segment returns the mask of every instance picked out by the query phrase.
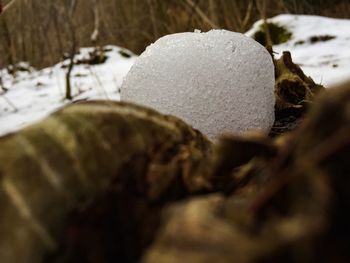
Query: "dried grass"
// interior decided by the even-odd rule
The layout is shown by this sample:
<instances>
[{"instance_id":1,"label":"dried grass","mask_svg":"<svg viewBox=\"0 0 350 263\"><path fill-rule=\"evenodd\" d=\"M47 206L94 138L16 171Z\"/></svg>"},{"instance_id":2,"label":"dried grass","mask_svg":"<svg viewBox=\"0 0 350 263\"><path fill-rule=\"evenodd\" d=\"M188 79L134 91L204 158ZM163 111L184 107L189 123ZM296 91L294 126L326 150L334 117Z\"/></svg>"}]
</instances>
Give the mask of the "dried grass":
<instances>
[{"instance_id":1,"label":"dried grass","mask_svg":"<svg viewBox=\"0 0 350 263\"><path fill-rule=\"evenodd\" d=\"M146 46L165 34L187 31L198 29L205 31L214 28L222 28L234 31L243 32L250 28L253 22L261 17L269 17L281 13L299 13L316 14L337 17L350 17L350 0L325 1L307 0L300 1L292 0L143 0L77 0L77 8L73 21L78 46L85 46L111 44L116 44L130 49L136 53L141 53ZM42 1L36 0L18 0L5 14L0 17L0 67L23 60L29 61L37 67L43 67L57 62L70 47L70 29L66 19L65 11L71 0L63 0L59 1L49 0ZM95 29L98 25L98 37L95 41L91 41L91 36ZM265 14L258 8L263 1L266 5ZM100 14L98 24L95 19L96 14Z\"/></svg>"}]
</instances>

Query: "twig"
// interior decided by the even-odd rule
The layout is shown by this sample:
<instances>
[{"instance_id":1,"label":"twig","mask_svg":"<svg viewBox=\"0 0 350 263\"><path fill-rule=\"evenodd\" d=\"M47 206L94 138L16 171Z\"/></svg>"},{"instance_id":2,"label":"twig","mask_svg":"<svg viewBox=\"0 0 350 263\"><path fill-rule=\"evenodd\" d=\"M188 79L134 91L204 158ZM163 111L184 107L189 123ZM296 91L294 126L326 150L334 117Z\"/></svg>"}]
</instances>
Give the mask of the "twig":
<instances>
[{"instance_id":1,"label":"twig","mask_svg":"<svg viewBox=\"0 0 350 263\"><path fill-rule=\"evenodd\" d=\"M76 7L77 0L71 0L68 15L69 13L69 17L72 18Z\"/></svg>"},{"instance_id":2,"label":"twig","mask_svg":"<svg viewBox=\"0 0 350 263\"><path fill-rule=\"evenodd\" d=\"M220 28L215 23L211 21L209 17L202 11L198 5L194 5L196 4L191 0L185 0L185 1L189 6L193 8L196 13L201 17L204 22L205 22L210 26L215 29Z\"/></svg>"},{"instance_id":3,"label":"twig","mask_svg":"<svg viewBox=\"0 0 350 263\"><path fill-rule=\"evenodd\" d=\"M109 99L109 97L105 89L104 88L102 83L100 79L97 74L93 71L92 67L89 67L90 74L95 77L95 78L97 82L97 86L99 86L100 87L103 94L106 98L107 99Z\"/></svg>"},{"instance_id":4,"label":"twig","mask_svg":"<svg viewBox=\"0 0 350 263\"><path fill-rule=\"evenodd\" d=\"M243 19L241 26L242 31L245 31L250 19L251 19L253 7L253 0L250 0L248 3L248 5L246 13L244 18Z\"/></svg>"},{"instance_id":5,"label":"twig","mask_svg":"<svg viewBox=\"0 0 350 263\"><path fill-rule=\"evenodd\" d=\"M77 43L76 36L75 28L73 22L73 16L77 1L78 0L71 0L70 5L68 12L68 17L67 17L69 29L71 37L71 47L69 59L70 62L68 68L66 75L66 94L65 98L69 100L73 99L72 98L72 94L71 88L72 90L71 81L71 72L73 71L74 63L74 58L75 56Z\"/></svg>"},{"instance_id":6,"label":"twig","mask_svg":"<svg viewBox=\"0 0 350 263\"><path fill-rule=\"evenodd\" d=\"M2 95L2 96L7 103L12 107L15 112L19 110L17 108L5 95L5 93L7 89L4 86L2 81L2 77L0 75L0 95Z\"/></svg>"},{"instance_id":7,"label":"twig","mask_svg":"<svg viewBox=\"0 0 350 263\"><path fill-rule=\"evenodd\" d=\"M90 37L91 42L96 43L97 40L99 36L100 18L98 6L97 0L92 0L93 9L94 17L94 29Z\"/></svg>"},{"instance_id":8,"label":"twig","mask_svg":"<svg viewBox=\"0 0 350 263\"><path fill-rule=\"evenodd\" d=\"M273 45L270 32L268 23L267 19L267 15L266 13L267 9L266 0L261 0L263 1L256 0L256 5L260 14L261 18L263 21L263 23L265 31L265 35L266 41L265 46L268 47Z\"/></svg>"},{"instance_id":9,"label":"twig","mask_svg":"<svg viewBox=\"0 0 350 263\"><path fill-rule=\"evenodd\" d=\"M192 16L193 18L194 11L194 7L198 5L200 2L200 0L195 0L195 3L194 4L191 8L191 12L189 16L188 15L187 28L190 28L191 22Z\"/></svg>"},{"instance_id":10,"label":"twig","mask_svg":"<svg viewBox=\"0 0 350 263\"><path fill-rule=\"evenodd\" d=\"M17 0L11 0L10 2L3 7L2 8L1 1L0 2L0 15L1 15L5 14L6 10L7 12L8 10L16 1Z\"/></svg>"},{"instance_id":11,"label":"twig","mask_svg":"<svg viewBox=\"0 0 350 263\"><path fill-rule=\"evenodd\" d=\"M11 106L13 109L15 113L16 111L17 113L18 109L5 95L6 94L1 94L1 96L5 101L5 102Z\"/></svg>"},{"instance_id":12,"label":"twig","mask_svg":"<svg viewBox=\"0 0 350 263\"><path fill-rule=\"evenodd\" d=\"M155 16L154 7L153 3L152 5L152 0L147 0L147 2L150 12L150 19L152 23L153 33L154 37L157 38L159 37L159 35L157 27L157 20Z\"/></svg>"}]
</instances>

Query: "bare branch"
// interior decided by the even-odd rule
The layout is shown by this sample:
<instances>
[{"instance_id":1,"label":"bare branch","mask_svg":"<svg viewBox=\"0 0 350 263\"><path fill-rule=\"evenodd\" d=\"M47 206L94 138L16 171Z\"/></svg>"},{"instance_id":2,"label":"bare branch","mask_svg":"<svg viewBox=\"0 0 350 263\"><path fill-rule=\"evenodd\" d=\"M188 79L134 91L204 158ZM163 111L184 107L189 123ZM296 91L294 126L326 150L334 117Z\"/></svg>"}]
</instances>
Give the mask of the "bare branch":
<instances>
[{"instance_id":1,"label":"bare branch","mask_svg":"<svg viewBox=\"0 0 350 263\"><path fill-rule=\"evenodd\" d=\"M11 0L9 3L2 7L1 0L0 3L0 15L3 15L16 1L17 0Z\"/></svg>"},{"instance_id":2,"label":"bare branch","mask_svg":"<svg viewBox=\"0 0 350 263\"><path fill-rule=\"evenodd\" d=\"M185 1L189 6L193 8L196 13L201 17L203 21L213 28L216 29L220 27L217 25L212 21L210 19L200 8L197 4L196 6L195 3L191 0L185 0Z\"/></svg>"},{"instance_id":3,"label":"bare branch","mask_svg":"<svg viewBox=\"0 0 350 263\"><path fill-rule=\"evenodd\" d=\"M74 13L77 1L75 0L71 0L68 15L69 13L69 17L72 18Z\"/></svg>"},{"instance_id":4,"label":"bare branch","mask_svg":"<svg viewBox=\"0 0 350 263\"><path fill-rule=\"evenodd\" d=\"M98 5L97 0L91 0L92 2L93 9L94 15L94 29L90 37L90 39L94 44L97 40L99 35L100 17Z\"/></svg>"},{"instance_id":5,"label":"bare branch","mask_svg":"<svg viewBox=\"0 0 350 263\"><path fill-rule=\"evenodd\" d=\"M74 59L76 51L77 45L76 33L75 26L73 20L73 16L77 2L77 0L71 0L69 10L68 8L67 17L68 26L71 37L71 47L69 55L69 64L66 75L66 94L65 98L71 101L72 97L71 72L73 71L74 63Z\"/></svg>"},{"instance_id":6,"label":"bare branch","mask_svg":"<svg viewBox=\"0 0 350 263\"><path fill-rule=\"evenodd\" d=\"M246 28L252 16L253 6L253 0L250 0L248 3L248 5L246 13L244 18L242 22L242 29L245 30L246 30Z\"/></svg>"}]
</instances>

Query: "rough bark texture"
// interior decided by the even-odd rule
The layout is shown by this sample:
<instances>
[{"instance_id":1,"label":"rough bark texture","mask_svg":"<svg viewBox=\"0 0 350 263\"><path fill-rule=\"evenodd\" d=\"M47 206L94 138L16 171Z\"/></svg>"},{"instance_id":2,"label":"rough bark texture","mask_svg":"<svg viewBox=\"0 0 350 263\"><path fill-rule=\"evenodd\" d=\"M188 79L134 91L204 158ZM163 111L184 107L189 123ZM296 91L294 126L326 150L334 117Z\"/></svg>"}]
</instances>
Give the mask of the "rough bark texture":
<instances>
[{"instance_id":1,"label":"rough bark texture","mask_svg":"<svg viewBox=\"0 0 350 263\"><path fill-rule=\"evenodd\" d=\"M302 125L293 132L273 139L259 134L225 137L214 146L202 134L175 117L165 116L152 110L131 104L103 101L93 101L73 104L53 114L42 122L20 131L0 138L0 262L53 262L58 263L71 262L148 262L286 262L347 262L350 258L348 246L350 242L349 218L349 172L350 141L348 137L350 130L350 87L328 92L313 106ZM276 111L299 118L305 110L304 101L312 100L323 89L304 76L287 53L276 63ZM283 86L290 80L297 84Z\"/></svg>"},{"instance_id":2,"label":"rough bark texture","mask_svg":"<svg viewBox=\"0 0 350 263\"><path fill-rule=\"evenodd\" d=\"M180 120L173 117L164 116L154 111L130 104L98 101L73 104L55 113L42 122L16 133L0 138L0 205L1 209L0 226L0 254L1 262L42 262L48 253L59 250L63 234L73 213L94 205L95 200L104 199L107 194L113 192L115 200L127 197L126 193L130 193L134 200L121 199L114 207L122 206L125 201L124 208L146 210L149 204L162 203L162 198L177 199L196 191L203 189L207 186L205 178L192 176L192 171L198 163L210 150L210 144L207 139ZM145 239L149 239L150 234L145 233ZM159 210L159 204L154 210Z\"/></svg>"}]
</instances>

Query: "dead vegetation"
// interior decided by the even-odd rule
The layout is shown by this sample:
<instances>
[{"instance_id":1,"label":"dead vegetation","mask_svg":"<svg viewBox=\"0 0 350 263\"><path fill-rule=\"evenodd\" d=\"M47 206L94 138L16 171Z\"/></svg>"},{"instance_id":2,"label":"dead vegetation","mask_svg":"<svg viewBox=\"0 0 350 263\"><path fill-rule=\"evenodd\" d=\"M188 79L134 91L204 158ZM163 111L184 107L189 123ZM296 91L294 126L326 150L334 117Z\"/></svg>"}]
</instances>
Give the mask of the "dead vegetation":
<instances>
[{"instance_id":1,"label":"dead vegetation","mask_svg":"<svg viewBox=\"0 0 350 263\"><path fill-rule=\"evenodd\" d=\"M53 64L60 60L63 54L71 51L72 25L74 25L76 43L77 47L86 46L102 46L106 44L116 44L130 49L136 53L142 52L147 45L162 36L171 33L200 29L204 31L214 28L222 28L240 32L244 32L248 30L254 21L262 17L268 17L282 13L301 13L326 15L336 17L349 17L350 4L348 0L328 1L305 0L301 1L281 0L183 0L179 1L171 0L149 0L145 1L131 0L99 0L77 0L74 15L71 22L67 17L67 11L70 7L72 1L68 0L60 1L48 0L44 1L34 0L15 0L11 6L0 18L0 68L21 61L27 61L39 68ZM2 0L5 6L9 0Z\"/></svg>"},{"instance_id":2,"label":"dead vegetation","mask_svg":"<svg viewBox=\"0 0 350 263\"><path fill-rule=\"evenodd\" d=\"M227 157L238 151L245 152L264 138L227 138L218 146L227 148L228 143L236 146L229 151L216 153L227 156L226 166L232 165L231 169L219 175L231 177L231 183L245 181L225 195L217 194L194 198L172 205L163 213L163 220L155 241L144 257L144 262L324 262L347 262L350 258L348 247L350 229L348 223L349 196L348 191L349 186L348 174L350 170L347 160L350 156L349 131L349 115L346 109L350 101L350 86L325 92L315 103L302 126L294 132L280 137L273 142L265 138L265 151L258 150L250 156L253 158L237 168L234 164L235 158ZM275 147L272 155L270 151Z\"/></svg>"},{"instance_id":3,"label":"dead vegetation","mask_svg":"<svg viewBox=\"0 0 350 263\"><path fill-rule=\"evenodd\" d=\"M350 258L348 247L350 241L349 214L349 194L350 118L349 113L350 85L328 91L315 84L292 62L290 54L286 53L276 63L276 96L280 96L276 112L289 110L291 116L295 110L303 113L298 117L301 125L291 131L283 130L273 139L264 135L252 133L241 136L226 136L214 145L202 135L177 118L162 115L152 110L131 104L111 102L87 102L77 103L59 111L40 123L16 133L0 138L0 203L3 215L0 219L0 254L3 262L74 262L217 262L347 262ZM288 79L294 84L283 88L292 90L279 95L283 81Z\"/></svg>"},{"instance_id":4,"label":"dead vegetation","mask_svg":"<svg viewBox=\"0 0 350 263\"><path fill-rule=\"evenodd\" d=\"M348 246L350 239L349 215L350 203L349 187L350 125L350 84L327 91L316 84L293 63L289 53L284 53L280 59L275 61L276 83L276 122L271 132L274 138L259 134L249 134L240 137L230 136L221 139L215 146L202 135L177 118L162 115L152 110L131 104L107 102L85 102L73 104L55 113L42 122L19 132L0 138L0 206L2 213L0 220L0 257L3 262L136 262L255 262L348 262L350 258ZM100 52L91 55L93 61L102 59Z\"/></svg>"}]
</instances>

